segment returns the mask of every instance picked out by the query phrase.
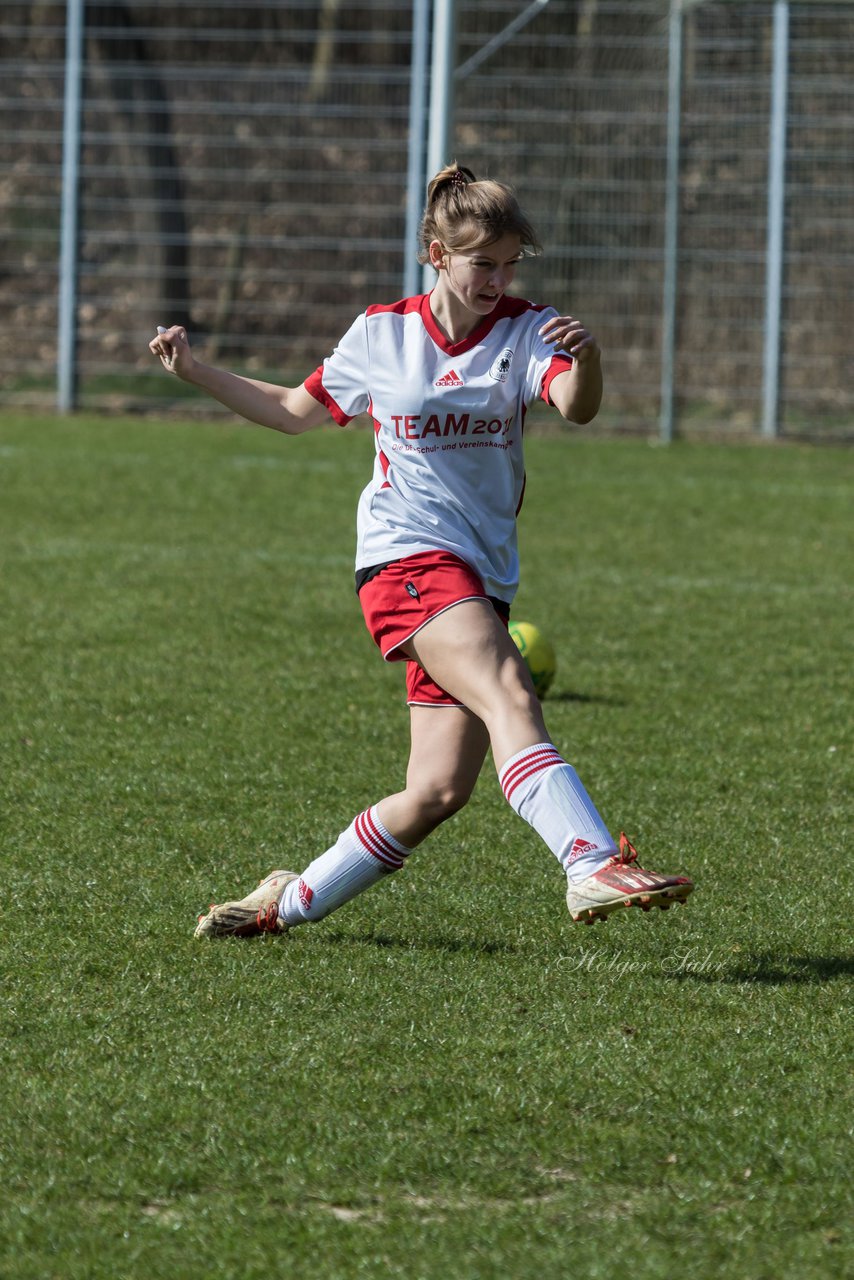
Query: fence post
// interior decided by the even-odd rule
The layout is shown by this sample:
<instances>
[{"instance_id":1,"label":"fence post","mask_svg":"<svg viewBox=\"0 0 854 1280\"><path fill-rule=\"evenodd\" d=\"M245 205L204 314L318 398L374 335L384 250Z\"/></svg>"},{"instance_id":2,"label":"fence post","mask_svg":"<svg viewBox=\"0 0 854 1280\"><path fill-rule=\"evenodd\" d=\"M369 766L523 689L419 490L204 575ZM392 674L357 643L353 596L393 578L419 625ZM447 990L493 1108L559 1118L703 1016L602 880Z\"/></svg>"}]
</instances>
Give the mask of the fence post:
<instances>
[{"instance_id":1,"label":"fence post","mask_svg":"<svg viewBox=\"0 0 854 1280\"><path fill-rule=\"evenodd\" d=\"M433 24L432 57L426 167L426 182L453 158L449 153L453 138L454 112L454 75L456 55L456 0L433 0ZM423 272L423 287L425 292L432 288L435 276L432 267L426 263Z\"/></svg>"},{"instance_id":2,"label":"fence post","mask_svg":"<svg viewBox=\"0 0 854 1280\"><path fill-rule=\"evenodd\" d=\"M76 323L77 299L79 176L84 0L67 0L64 105L58 318L57 405L59 413L69 413L74 409L76 397Z\"/></svg>"},{"instance_id":3,"label":"fence post","mask_svg":"<svg viewBox=\"0 0 854 1280\"><path fill-rule=\"evenodd\" d=\"M671 0L669 22L668 73L668 100L666 146L664 269L662 312L662 342L659 434L662 442L671 442L673 435L677 292L678 282L678 244L683 28L682 0Z\"/></svg>"},{"instance_id":4,"label":"fence post","mask_svg":"<svg viewBox=\"0 0 854 1280\"><path fill-rule=\"evenodd\" d=\"M454 85L457 80L462 81L506 43L549 4L551 0L534 0L514 19L461 66L455 66L456 50L456 0L434 0L433 48L428 150L424 187L440 168L451 159L454 125ZM426 293L433 285L433 269L425 265L422 280L423 289ZM410 168L409 204L412 204L412 185Z\"/></svg>"},{"instance_id":5,"label":"fence post","mask_svg":"<svg viewBox=\"0 0 854 1280\"><path fill-rule=\"evenodd\" d=\"M425 148L427 116L427 50L429 42L430 0L413 0L411 71L409 113L406 230L405 235L404 296L412 296L418 292L421 269L417 260L419 224L424 201Z\"/></svg>"},{"instance_id":6,"label":"fence post","mask_svg":"<svg viewBox=\"0 0 854 1280\"><path fill-rule=\"evenodd\" d=\"M788 0L775 0L773 20L773 47L768 186L768 213L766 263L766 296L764 338L762 435L774 438L778 433L779 383L785 207L785 181L788 75L789 15Z\"/></svg>"},{"instance_id":7,"label":"fence post","mask_svg":"<svg viewBox=\"0 0 854 1280\"><path fill-rule=\"evenodd\" d=\"M542 10L549 4L551 0L533 0L523 11L469 58L465 63L455 69L455 79L464 80L478 67L506 44L512 37L532 20Z\"/></svg>"}]
</instances>

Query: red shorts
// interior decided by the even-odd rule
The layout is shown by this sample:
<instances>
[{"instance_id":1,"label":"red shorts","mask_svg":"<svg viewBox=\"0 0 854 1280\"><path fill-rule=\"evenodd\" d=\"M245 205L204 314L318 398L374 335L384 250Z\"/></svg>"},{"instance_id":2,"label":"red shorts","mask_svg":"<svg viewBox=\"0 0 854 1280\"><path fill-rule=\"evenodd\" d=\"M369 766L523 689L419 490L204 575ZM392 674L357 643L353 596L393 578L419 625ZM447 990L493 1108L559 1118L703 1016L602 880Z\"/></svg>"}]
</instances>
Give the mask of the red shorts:
<instances>
[{"instance_id":1,"label":"red shorts","mask_svg":"<svg viewBox=\"0 0 854 1280\"><path fill-rule=\"evenodd\" d=\"M387 661L407 661L406 685L408 704L436 706L460 706L459 702L432 680L422 666L400 651L400 647L428 622L452 606L469 599L489 599L478 575L459 557L448 551L428 551L390 563L360 588L359 597L368 630ZM500 601L491 601L502 617L509 608Z\"/></svg>"}]
</instances>

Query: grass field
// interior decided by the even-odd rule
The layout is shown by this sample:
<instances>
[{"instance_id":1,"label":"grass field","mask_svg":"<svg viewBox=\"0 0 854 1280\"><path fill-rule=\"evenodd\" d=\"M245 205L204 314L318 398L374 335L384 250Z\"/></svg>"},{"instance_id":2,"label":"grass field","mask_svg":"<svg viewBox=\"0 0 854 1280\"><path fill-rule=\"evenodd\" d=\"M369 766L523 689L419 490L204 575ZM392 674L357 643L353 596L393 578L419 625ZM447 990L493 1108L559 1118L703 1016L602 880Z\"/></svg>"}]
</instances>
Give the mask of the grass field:
<instances>
[{"instance_id":1,"label":"grass field","mask_svg":"<svg viewBox=\"0 0 854 1280\"><path fill-rule=\"evenodd\" d=\"M0 660L2 664L2 1070L0 1074L0 1275L6 1280L181 1280L185 1277L452 1280L648 1279L824 1280L854 1271L851 1235L851 453L837 448L677 445L532 434L522 535L524 583L514 615L536 621L557 645L560 671L545 706L552 736L577 767L612 828L626 829L651 867L691 871L699 886L688 907L646 917L637 911L593 929L570 926L558 864L508 809L488 768L469 807L421 848L401 874L326 921L279 939L200 944L191 938L196 912L277 866L301 867L364 807L401 783L407 729L400 669L383 666L363 628L351 580L354 508L373 453L369 433L329 431L293 440L235 425L6 417L0 421Z\"/></svg>"}]
</instances>

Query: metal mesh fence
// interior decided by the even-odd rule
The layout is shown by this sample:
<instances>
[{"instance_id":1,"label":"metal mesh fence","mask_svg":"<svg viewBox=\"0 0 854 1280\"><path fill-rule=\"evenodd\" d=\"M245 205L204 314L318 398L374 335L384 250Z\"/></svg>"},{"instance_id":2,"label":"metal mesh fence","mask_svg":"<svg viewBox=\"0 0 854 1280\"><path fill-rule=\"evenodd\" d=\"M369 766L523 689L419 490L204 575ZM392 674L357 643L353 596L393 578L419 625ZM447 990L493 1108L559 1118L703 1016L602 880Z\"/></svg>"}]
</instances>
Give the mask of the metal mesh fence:
<instances>
[{"instance_id":1,"label":"metal mesh fence","mask_svg":"<svg viewBox=\"0 0 854 1280\"><path fill-rule=\"evenodd\" d=\"M771 38L771 4L716 4L695 7L686 26L687 71L682 133L679 356L676 381L683 399L683 416L700 415L755 429L759 412L765 291ZM854 403L854 369L847 332L851 322L854 213L854 9L850 6L812 4L791 6L788 86L783 327L781 341L781 421L789 431L817 431L851 428Z\"/></svg>"},{"instance_id":2,"label":"metal mesh fence","mask_svg":"<svg viewBox=\"0 0 854 1280\"><path fill-rule=\"evenodd\" d=\"M854 7L796 6L792 13L787 201L786 323L783 338L783 400L790 429L811 430L817 421L851 428L854 405L854 356L850 335L854 318Z\"/></svg>"},{"instance_id":3,"label":"metal mesh fence","mask_svg":"<svg viewBox=\"0 0 854 1280\"><path fill-rule=\"evenodd\" d=\"M664 222L665 142L667 103L667 6L660 3L589 3L552 3L494 57L458 86L457 148L499 177L506 174L523 194L545 246L543 257L527 265L519 281L521 291L578 314L598 336L606 351L609 421L638 425L655 423L658 399ZM521 6L506 3L464 6L460 16L460 60L472 55Z\"/></svg>"},{"instance_id":4,"label":"metal mesh fence","mask_svg":"<svg viewBox=\"0 0 854 1280\"><path fill-rule=\"evenodd\" d=\"M89 0L85 7L77 324L80 405L123 408L162 404L182 391L153 370L145 347L156 323L183 320L210 359L286 381L304 378L364 306L400 297L404 273L412 4L337 0L202 0L177 8L168 0ZM516 184L547 249L520 272L518 291L582 315L603 341L609 380L603 423L654 431L659 411L665 223L669 4L664 0L550 0L504 45L458 82L453 150L476 170ZM766 257L772 3L718 2L684 5L684 80L680 142L676 417L682 429L756 430L760 422ZM781 416L784 431L850 433L854 412L850 327L854 249L854 3L791 3ZM35 2L0 6L0 404L48 407L55 402L66 5ZM526 8L522 0L459 0L458 63L463 65Z\"/></svg>"},{"instance_id":5,"label":"metal mesh fence","mask_svg":"<svg viewBox=\"0 0 854 1280\"><path fill-rule=\"evenodd\" d=\"M694 9L688 16L685 34L685 85L681 132L680 303L676 379L683 415L724 420L738 427L757 428L761 403L771 65L771 5L708 4Z\"/></svg>"},{"instance_id":6,"label":"metal mesh fence","mask_svg":"<svg viewBox=\"0 0 854 1280\"><path fill-rule=\"evenodd\" d=\"M81 404L114 406L165 393L148 376L145 343L157 322L184 321L212 359L305 376L373 293L393 297L400 285L408 86L409 6L261 2L235 6L209 0L176 10L172 3L112 3L90 0L86 7L85 70L82 122L78 360ZM34 400L55 360L57 227L59 202L64 5L5 6L6 40L20 40L23 55L5 62L3 166L13 190L4 313L9 335L0 352L6 398ZM23 349L11 336L24 329L30 336Z\"/></svg>"}]
</instances>

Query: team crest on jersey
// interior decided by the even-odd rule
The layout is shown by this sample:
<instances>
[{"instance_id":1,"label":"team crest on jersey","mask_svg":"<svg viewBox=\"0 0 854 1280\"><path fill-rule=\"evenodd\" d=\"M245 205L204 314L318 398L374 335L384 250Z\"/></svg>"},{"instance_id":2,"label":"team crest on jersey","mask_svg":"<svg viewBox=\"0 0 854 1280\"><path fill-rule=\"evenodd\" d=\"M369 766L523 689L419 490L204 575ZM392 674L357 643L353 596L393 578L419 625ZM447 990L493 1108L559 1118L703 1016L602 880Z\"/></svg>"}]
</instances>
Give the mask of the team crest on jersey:
<instances>
[{"instance_id":1,"label":"team crest on jersey","mask_svg":"<svg viewBox=\"0 0 854 1280\"><path fill-rule=\"evenodd\" d=\"M448 373L435 382L435 386L441 388L455 388L463 386L464 382L463 378L459 375L455 369L451 369Z\"/></svg>"},{"instance_id":2,"label":"team crest on jersey","mask_svg":"<svg viewBox=\"0 0 854 1280\"><path fill-rule=\"evenodd\" d=\"M506 382L509 375L512 360L514 353L512 349L506 348L494 362L489 371L489 376L495 380L501 382Z\"/></svg>"}]
</instances>

